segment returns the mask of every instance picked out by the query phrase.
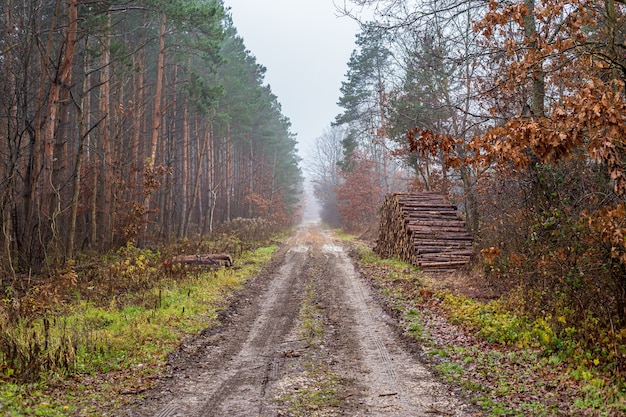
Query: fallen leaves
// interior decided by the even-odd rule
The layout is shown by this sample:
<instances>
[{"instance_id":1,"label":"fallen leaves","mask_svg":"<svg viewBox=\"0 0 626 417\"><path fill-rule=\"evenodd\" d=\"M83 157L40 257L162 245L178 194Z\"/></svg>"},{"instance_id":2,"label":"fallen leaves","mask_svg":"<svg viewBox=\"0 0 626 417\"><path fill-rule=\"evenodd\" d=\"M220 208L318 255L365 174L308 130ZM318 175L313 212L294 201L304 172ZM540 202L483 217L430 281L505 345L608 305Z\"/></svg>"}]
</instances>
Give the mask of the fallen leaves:
<instances>
[{"instance_id":1,"label":"fallen leaves","mask_svg":"<svg viewBox=\"0 0 626 417\"><path fill-rule=\"evenodd\" d=\"M565 361L561 359L558 352L546 356L541 348L522 348L489 343L477 337L477 329L458 323L451 323L449 315L441 306L442 300L437 294L433 295L432 288L419 284L429 280L425 277L405 276L400 280L389 265L360 262L360 271L373 282L383 296L386 304L403 323L410 338L409 326L418 317L421 331L414 334L421 349L423 358L449 383L460 388L479 405L493 415L569 416L596 416L599 412L591 397L599 395L593 384L603 386L611 382L599 383L597 377L577 378ZM617 398L611 401L607 398L603 408L606 416L617 416L626 411L626 405ZM421 294L430 294L426 298Z\"/></svg>"}]
</instances>

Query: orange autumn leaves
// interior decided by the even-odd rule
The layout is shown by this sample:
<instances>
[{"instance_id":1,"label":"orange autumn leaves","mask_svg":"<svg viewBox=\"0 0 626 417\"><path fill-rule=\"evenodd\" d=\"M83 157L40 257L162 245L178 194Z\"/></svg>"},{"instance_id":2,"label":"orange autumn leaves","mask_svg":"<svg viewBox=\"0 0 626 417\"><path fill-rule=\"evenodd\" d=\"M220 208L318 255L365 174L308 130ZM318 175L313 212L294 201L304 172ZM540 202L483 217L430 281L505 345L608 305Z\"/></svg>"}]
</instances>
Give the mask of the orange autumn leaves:
<instances>
[{"instance_id":1,"label":"orange autumn leaves","mask_svg":"<svg viewBox=\"0 0 626 417\"><path fill-rule=\"evenodd\" d=\"M457 168L462 164L478 166L511 165L517 170L525 169L533 159L543 163L557 162L579 150L585 150L588 158L606 165L616 193L622 195L626 193L626 173L622 156L625 150L626 130L626 103L624 99L624 83L616 80L610 84L595 84L592 79L578 93L570 97L566 97L560 105L554 108L550 117L544 117L525 119L521 116L512 117L503 125L488 129L483 135L475 137L466 143L449 135L418 129L407 132L408 150L422 154L443 155L446 167Z\"/></svg>"},{"instance_id":2,"label":"orange autumn leaves","mask_svg":"<svg viewBox=\"0 0 626 417\"><path fill-rule=\"evenodd\" d=\"M338 210L341 217L347 230L354 232L365 225L369 225L376 224L380 207L382 191L381 185L373 174L375 170L375 164L373 160L358 153L351 158L352 168L353 169L342 171L343 182L336 187L336 191L338 199Z\"/></svg>"},{"instance_id":3,"label":"orange autumn leaves","mask_svg":"<svg viewBox=\"0 0 626 417\"><path fill-rule=\"evenodd\" d=\"M589 224L613 249L613 257L626 264L626 208L623 202L626 192L626 101L625 96L626 60L624 39L626 35L625 5L612 1L561 1L551 0L531 2L527 0L506 3L491 1L487 12L482 19L474 24L474 31L482 35L482 43L498 61L484 77L490 82L475 82L476 87L487 87L477 94L491 119L479 134L472 137L459 138L440 132L416 129L407 133L407 151L426 156L437 156L446 169L457 169L463 166L470 166L478 169L514 175L535 164L552 164L571 158L579 158L589 164L598 163L605 169L616 197L605 209L588 214ZM529 109L513 109L512 99L525 98L532 103Z\"/></svg>"},{"instance_id":4,"label":"orange autumn leaves","mask_svg":"<svg viewBox=\"0 0 626 417\"><path fill-rule=\"evenodd\" d=\"M513 164L516 169L525 169L533 157L544 163L557 162L578 150L585 150L588 157L596 162L605 164L614 183L614 191L622 196L626 191L626 180L622 158L626 133L626 103L624 99L624 83L618 80L605 84L590 79L589 82L574 95L564 98L562 103L554 108L550 117L524 119L520 116L512 118L503 125L489 129L484 135L475 138L467 144L468 149L473 150L475 156L470 162L481 165L500 164Z\"/></svg>"}]
</instances>

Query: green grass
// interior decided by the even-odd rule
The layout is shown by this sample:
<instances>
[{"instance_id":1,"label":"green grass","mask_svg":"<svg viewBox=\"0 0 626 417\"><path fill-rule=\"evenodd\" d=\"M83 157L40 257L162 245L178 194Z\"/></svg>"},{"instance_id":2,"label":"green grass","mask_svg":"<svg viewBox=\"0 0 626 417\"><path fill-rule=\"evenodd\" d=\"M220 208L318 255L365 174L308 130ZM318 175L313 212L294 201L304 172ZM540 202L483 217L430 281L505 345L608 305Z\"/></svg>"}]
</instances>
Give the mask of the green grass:
<instances>
[{"instance_id":1,"label":"green grass","mask_svg":"<svg viewBox=\"0 0 626 417\"><path fill-rule=\"evenodd\" d=\"M279 401L283 402L288 405L289 415L298 416L309 416L313 415L318 411L322 412L330 408L337 407L341 404L341 400L337 395L338 391L341 387L341 382L337 376L331 373L322 372L318 372L313 377L315 380L315 386L298 390L296 394L285 395L279 398Z\"/></svg>"},{"instance_id":2,"label":"green grass","mask_svg":"<svg viewBox=\"0 0 626 417\"><path fill-rule=\"evenodd\" d=\"M408 324L407 326L409 334L416 340L426 340L429 338L425 333L424 323L422 318L418 310L414 309L410 309L405 315L405 319Z\"/></svg>"},{"instance_id":3,"label":"green grass","mask_svg":"<svg viewBox=\"0 0 626 417\"><path fill-rule=\"evenodd\" d=\"M78 409L82 410L81 416L99 416L98 407L89 412L89 403L101 401L114 401L115 394L126 385L133 386L138 378L150 376L164 365L166 357L182 340L215 323L220 310L224 308L226 296L241 287L248 278L256 274L271 257L277 247L271 246L242 254L231 269L195 271L175 280L164 277L154 287L122 301L114 298L105 306L79 299L76 303L66 306L64 312L22 321L14 325L1 322L0 333L11 345L45 365L52 361L59 362L41 375L40 382L21 384L11 381L11 376L18 371L10 361L0 360L0 371L6 382L0 385L0 414L10 416L72 416ZM101 384L97 388L87 385L81 395L61 391L55 385L63 387L68 375L78 379L104 374L113 374L120 380ZM135 272L145 266L141 258L127 265ZM34 342L41 346L33 351ZM7 359L8 355L2 354L0 358Z\"/></svg>"},{"instance_id":4,"label":"green grass","mask_svg":"<svg viewBox=\"0 0 626 417\"><path fill-rule=\"evenodd\" d=\"M357 236L347 233L342 229L332 229L333 235L341 240L345 242L348 242L355 243L357 239Z\"/></svg>"},{"instance_id":5,"label":"green grass","mask_svg":"<svg viewBox=\"0 0 626 417\"><path fill-rule=\"evenodd\" d=\"M319 318L321 312L314 302L315 290L312 285L307 285L305 290L304 299L301 306L299 315L300 323L300 329L301 337L312 345L317 346L321 343L325 333L323 323Z\"/></svg>"}]
</instances>

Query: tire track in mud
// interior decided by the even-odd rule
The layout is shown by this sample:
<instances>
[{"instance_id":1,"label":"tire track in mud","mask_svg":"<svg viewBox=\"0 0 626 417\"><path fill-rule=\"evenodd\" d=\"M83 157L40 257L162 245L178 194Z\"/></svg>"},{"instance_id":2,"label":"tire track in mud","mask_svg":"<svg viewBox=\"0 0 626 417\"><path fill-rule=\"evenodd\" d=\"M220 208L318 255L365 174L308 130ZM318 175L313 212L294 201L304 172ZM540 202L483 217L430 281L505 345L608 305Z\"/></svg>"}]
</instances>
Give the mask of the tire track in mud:
<instances>
[{"instance_id":1,"label":"tire track in mud","mask_svg":"<svg viewBox=\"0 0 626 417\"><path fill-rule=\"evenodd\" d=\"M172 378L164 381L141 403L124 415L147 417L200 417L221 416L244 417L270 417L296 415L321 416L470 416L469 409L432 376L430 372L406 351L386 322L390 320L373 298L369 287L356 270L342 245L315 226L301 227L276 254L271 268L262 276L252 279L237 297L239 304L231 310L227 322L201 336L196 342L200 346L193 355L173 360ZM323 328L321 340L314 343L302 336L302 307L311 303L315 306L315 319ZM312 391L319 388L320 377L339 381L333 390L334 399L317 404L306 404Z\"/></svg>"},{"instance_id":2,"label":"tire track in mud","mask_svg":"<svg viewBox=\"0 0 626 417\"><path fill-rule=\"evenodd\" d=\"M301 273L307 249L301 246L294 246L288 250L281 267L265 292L261 297L260 309L247 338L238 353L229 363L227 375L219 385L210 395L196 414L200 416L253 416L260 415L265 401L265 388L271 379L276 379L279 373L279 363L276 357L277 347L293 325L303 290L298 278Z\"/></svg>"},{"instance_id":3,"label":"tire track in mud","mask_svg":"<svg viewBox=\"0 0 626 417\"><path fill-rule=\"evenodd\" d=\"M386 323L391 320L373 298L370 288L357 271L342 245L334 243L328 235L328 242L321 247L327 259L327 263L331 269L329 276L333 277L328 292L335 295L334 303L342 313L345 321L342 326L350 329L352 339L356 340L354 348L359 352L359 364L342 363L346 375L351 374L363 390L361 394L361 411L354 415L373 416L470 416L472 407L465 404L457 398L442 384L438 382L426 367L404 349L403 343L397 338L395 330Z\"/></svg>"},{"instance_id":4,"label":"tire track in mud","mask_svg":"<svg viewBox=\"0 0 626 417\"><path fill-rule=\"evenodd\" d=\"M214 331L208 331L197 352L190 357L175 359L173 367L173 375L152 393L151 397L128 412L128 416L162 417L223 416L258 416L265 406L265 391L268 384L280 376L280 360L279 349L283 339L294 325L303 291L300 275L306 262L308 247L294 242L291 237L275 256L274 263L280 265L257 279L237 297L243 299L238 307L228 314L227 323Z\"/></svg>"},{"instance_id":5,"label":"tire track in mud","mask_svg":"<svg viewBox=\"0 0 626 417\"><path fill-rule=\"evenodd\" d=\"M381 319L382 311L371 296L342 246L327 244L323 248L333 269L332 274L336 279L334 285L338 288L334 291L342 297L336 302L341 304L346 315L352 317L352 331L357 342L361 365L360 372L357 378L365 388L362 402L367 416L376 416L380 415L391 416L399 415L403 416L420 415L417 407L409 401L402 383L398 379L398 375L394 361L399 359L396 354L393 358L385 343L397 343L392 332ZM373 312L377 313L378 317L374 316ZM400 362L400 366L407 365Z\"/></svg>"}]
</instances>

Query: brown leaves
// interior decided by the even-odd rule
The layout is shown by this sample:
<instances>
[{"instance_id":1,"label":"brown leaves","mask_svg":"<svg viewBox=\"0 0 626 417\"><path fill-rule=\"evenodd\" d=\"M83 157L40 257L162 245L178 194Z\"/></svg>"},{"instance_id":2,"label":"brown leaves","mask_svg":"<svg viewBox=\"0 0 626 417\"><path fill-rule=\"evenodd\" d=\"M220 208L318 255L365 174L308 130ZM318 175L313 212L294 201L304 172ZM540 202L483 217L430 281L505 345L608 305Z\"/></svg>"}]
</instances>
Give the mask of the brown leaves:
<instances>
[{"instance_id":1,"label":"brown leaves","mask_svg":"<svg viewBox=\"0 0 626 417\"><path fill-rule=\"evenodd\" d=\"M489 5L489 11L482 20L474 25L474 32L481 32L488 40L493 34L493 29L498 26L503 26L512 20L516 22L521 26L524 16L528 15L528 10L523 2L505 7L498 11L499 6L498 2L491 1Z\"/></svg>"},{"instance_id":2,"label":"brown leaves","mask_svg":"<svg viewBox=\"0 0 626 417\"><path fill-rule=\"evenodd\" d=\"M492 247L494 246L487 248L480 251L486 262L490 265L492 265L497 257L501 256L501 250L497 247Z\"/></svg>"},{"instance_id":3,"label":"brown leaves","mask_svg":"<svg viewBox=\"0 0 626 417\"><path fill-rule=\"evenodd\" d=\"M611 254L614 259L618 259L621 263L626 264L626 204L622 203L613 208L607 207L590 214L586 213L584 216L586 219L590 228L598 234L603 241L611 245Z\"/></svg>"},{"instance_id":4,"label":"brown leaves","mask_svg":"<svg viewBox=\"0 0 626 417\"><path fill-rule=\"evenodd\" d=\"M456 150L463 149L463 141L450 135L442 134L418 128L407 132L407 139L410 152L418 153L423 158L429 156L436 157L443 154L443 162L446 168L457 168L463 164L463 161Z\"/></svg>"},{"instance_id":5,"label":"brown leaves","mask_svg":"<svg viewBox=\"0 0 626 417\"><path fill-rule=\"evenodd\" d=\"M375 222L382 198L382 188L378 181L374 168L374 162L370 159L357 154L354 158L353 163L353 169L342 173L344 182L337 187L336 191L338 202L337 204L340 215L345 225L348 229L353 231L358 229L363 226L368 227Z\"/></svg>"},{"instance_id":6,"label":"brown leaves","mask_svg":"<svg viewBox=\"0 0 626 417\"><path fill-rule=\"evenodd\" d=\"M568 157L582 146L594 160L607 166L609 176L614 182L614 191L620 195L626 193L626 169L623 162L624 138L626 138L626 104L623 93L624 85L620 80L606 83L597 78L591 78L583 89L564 98L560 104L556 105L548 116L525 119L520 116L509 119L504 125L491 128L484 134L473 139L467 147L476 151L478 156L472 162L476 165L489 165L493 163L504 166L512 165L518 170L526 168L532 154L540 162L555 162Z\"/></svg>"}]
</instances>

